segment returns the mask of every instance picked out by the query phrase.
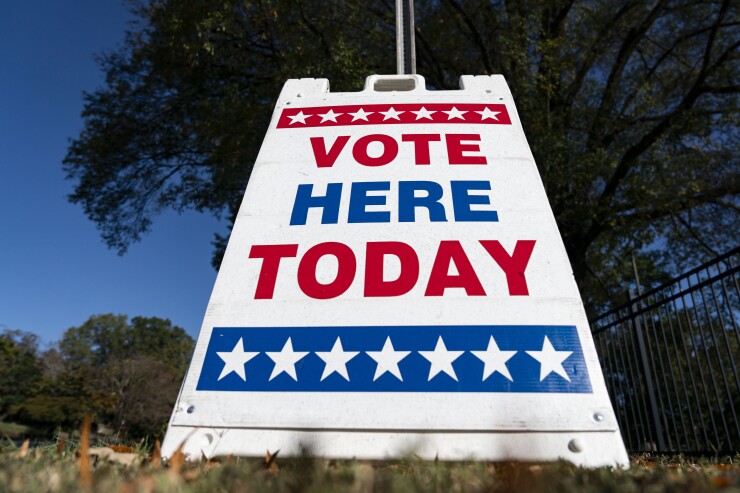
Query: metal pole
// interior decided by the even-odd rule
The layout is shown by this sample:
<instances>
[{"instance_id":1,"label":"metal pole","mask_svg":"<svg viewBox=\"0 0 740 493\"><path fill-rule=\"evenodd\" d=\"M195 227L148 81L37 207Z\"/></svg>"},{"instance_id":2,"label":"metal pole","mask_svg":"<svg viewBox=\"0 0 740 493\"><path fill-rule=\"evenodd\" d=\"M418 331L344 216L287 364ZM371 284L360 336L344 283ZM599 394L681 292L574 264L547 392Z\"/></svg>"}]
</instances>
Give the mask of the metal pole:
<instances>
[{"instance_id":1,"label":"metal pole","mask_svg":"<svg viewBox=\"0 0 740 493\"><path fill-rule=\"evenodd\" d=\"M414 0L404 0L404 37L405 59L404 65L405 73L410 74L415 74L416 72L415 34L414 17Z\"/></svg>"},{"instance_id":2,"label":"metal pole","mask_svg":"<svg viewBox=\"0 0 740 493\"><path fill-rule=\"evenodd\" d=\"M628 293L630 301L631 318L635 332L640 358L640 362L645 380L647 395L651 417L653 423L658 453L668 451L663 433L663 429L656 397L656 390L647 353L640 317L636 312L640 309L636 305L634 292L630 289Z\"/></svg>"},{"instance_id":3,"label":"metal pole","mask_svg":"<svg viewBox=\"0 0 740 493\"><path fill-rule=\"evenodd\" d=\"M404 37L403 6L404 0L396 0L396 47L397 69L397 74L401 75L405 73L405 69L404 64L405 60L404 51Z\"/></svg>"},{"instance_id":4,"label":"metal pole","mask_svg":"<svg viewBox=\"0 0 740 493\"><path fill-rule=\"evenodd\" d=\"M416 74L415 36L414 15L414 5L413 0L396 0L396 42L397 72L399 75L406 74Z\"/></svg>"},{"instance_id":5,"label":"metal pole","mask_svg":"<svg viewBox=\"0 0 740 493\"><path fill-rule=\"evenodd\" d=\"M642 295L641 285L637 267L636 258L634 252L632 254L632 266L635 280L636 284L636 288L638 296Z\"/></svg>"}]
</instances>

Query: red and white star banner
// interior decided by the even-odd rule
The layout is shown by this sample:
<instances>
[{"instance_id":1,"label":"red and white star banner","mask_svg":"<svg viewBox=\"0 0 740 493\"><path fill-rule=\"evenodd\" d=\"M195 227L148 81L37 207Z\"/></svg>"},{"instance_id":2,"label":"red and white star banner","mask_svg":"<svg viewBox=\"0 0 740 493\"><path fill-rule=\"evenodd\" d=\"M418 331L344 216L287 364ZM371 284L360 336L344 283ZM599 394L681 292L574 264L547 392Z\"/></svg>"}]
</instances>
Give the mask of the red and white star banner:
<instances>
[{"instance_id":1,"label":"red and white star banner","mask_svg":"<svg viewBox=\"0 0 740 493\"><path fill-rule=\"evenodd\" d=\"M505 104L452 104L437 103L433 104L374 104L293 108L287 108L282 111L276 128L297 128L363 125L402 124L455 124L512 124Z\"/></svg>"}]
</instances>

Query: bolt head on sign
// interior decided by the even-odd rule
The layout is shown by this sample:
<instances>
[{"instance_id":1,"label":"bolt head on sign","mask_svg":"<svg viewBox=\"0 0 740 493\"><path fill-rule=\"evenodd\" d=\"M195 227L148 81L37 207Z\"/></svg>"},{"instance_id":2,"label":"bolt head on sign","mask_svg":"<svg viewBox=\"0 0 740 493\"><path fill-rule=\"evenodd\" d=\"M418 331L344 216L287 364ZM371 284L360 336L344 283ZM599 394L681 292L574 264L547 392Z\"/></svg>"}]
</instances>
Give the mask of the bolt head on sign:
<instances>
[{"instance_id":1,"label":"bolt head on sign","mask_svg":"<svg viewBox=\"0 0 740 493\"><path fill-rule=\"evenodd\" d=\"M278 448L283 456L308 451L326 457L385 459L413 453L426 458L542 461L563 459L585 466L629 464L607 393L582 303L560 236L510 92L502 76L462 76L459 90L427 91L421 75L369 76L362 92L330 93L327 79L288 80L282 90L238 214L205 315L192 362L173 413L163 447L165 457L181 446L193 458L230 454L257 456ZM412 90L375 90L392 86L396 78Z\"/></svg>"}]
</instances>

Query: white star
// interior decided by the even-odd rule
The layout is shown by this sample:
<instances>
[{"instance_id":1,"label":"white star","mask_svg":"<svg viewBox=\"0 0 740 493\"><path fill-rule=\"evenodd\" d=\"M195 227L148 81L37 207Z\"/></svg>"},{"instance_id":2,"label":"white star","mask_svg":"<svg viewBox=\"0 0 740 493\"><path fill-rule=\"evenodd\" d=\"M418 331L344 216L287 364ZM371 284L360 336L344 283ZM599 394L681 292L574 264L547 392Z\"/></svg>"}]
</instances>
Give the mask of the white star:
<instances>
[{"instance_id":1,"label":"white star","mask_svg":"<svg viewBox=\"0 0 740 493\"><path fill-rule=\"evenodd\" d=\"M375 112L367 112L363 110L365 109L360 108L357 112L353 113L347 113L353 116L352 121L353 122L357 120L361 120L368 121L368 116L374 113Z\"/></svg>"},{"instance_id":2,"label":"white star","mask_svg":"<svg viewBox=\"0 0 740 493\"><path fill-rule=\"evenodd\" d=\"M398 366L399 362L409 355L411 351L395 351L390 338L388 336L381 351L366 351L366 354L376 361L377 365L373 381L377 380L381 376L388 371L402 382L403 380L400 370Z\"/></svg>"},{"instance_id":3,"label":"white star","mask_svg":"<svg viewBox=\"0 0 740 493\"><path fill-rule=\"evenodd\" d=\"M301 111L295 115L292 116L288 115L288 118L292 119L289 125L291 125L297 122L300 123L304 124L306 123L305 119L313 115L306 115Z\"/></svg>"},{"instance_id":4,"label":"white star","mask_svg":"<svg viewBox=\"0 0 740 493\"><path fill-rule=\"evenodd\" d=\"M435 347L434 351L419 351L420 354L431 363L428 381L435 377L441 370L456 381L459 381L451 364L465 352L463 351L448 351L441 336L440 336Z\"/></svg>"},{"instance_id":5,"label":"white star","mask_svg":"<svg viewBox=\"0 0 740 493\"><path fill-rule=\"evenodd\" d=\"M502 112L497 112L491 111L488 107L484 107L484 110L480 111L475 111L475 112L480 114L481 116L481 121L485 120L489 118L498 121L497 115L501 113Z\"/></svg>"},{"instance_id":6,"label":"white star","mask_svg":"<svg viewBox=\"0 0 740 493\"><path fill-rule=\"evenodd\" d=\"M344 351L342 345L340 338L338 337L333 346L330 352L316 352L316 355L326 363L321 379L321 381L336 371L338 373L348 381L349 381L348 370L347 372L346 364L359 353Z\"/></svg>"},{"instance_id":7,"label":"white star","mask_svg":"<svg viewBox=\"0 0 740 493\"><path fill-rule=\"evenodd\" d=\"M432 114L438 112L436 111L429 111L423 107L418 111L410 111L415 114L416 114L416 120L424 119L428 119L432 120Z\"/></svg>"},{"instance_id":8,"label":"white star","mask_svg":"<svg viewBox=\"0 0 740 493\"><path fill-rule=\"evenodd\" d=\"M217 354L225 363L224 367L217 381L219 381L232 372L234 372L244 381L246 381L245 369L244 365L250 360L260 353L256 352L244 352L243 339L241 337L234 347L231 352L217 352Z\"/></svg>"},{"instance_id":9,"label":"white star","mask_svg":"<svg viewBox=\"0 0 740 493\"><path fill-rule=\"evenodd\" d=\"M342 115L344 113L334 113L332 108L327 113L323 114L319 114L322 118L320 123L323 123L327 121L332 121L337 124L337 117Z\"/></svg>"},{"instance_id":10,"label":"white star","mask_svg":"<svg viewBox=\"0 0 740 493\"><path fill-rule=\"evenodd\" d=\"M467 111L462 111L458 110L455 106L451 110L447 111L442 111L448 115L448 121L456 118L464 120L463 114L467 113Z\"/></svg>"},{"instance_id":11,"label":"white star","mask_svg":"<svg viewBox=\"0 0 740 493\"><path fill-rule=\"evenodd\" d=\"M498 347L492 335L489 340L488 346L486 351L471 351L471 353L484 362L484 368L482 380L484 381L491 375L496 372L500 373L509 380L513 380L505 363L515 355L518 351L501 351Z\"/></svg>"},{"instance_id":12,"label":"white star","mask_svg":"<svg viewBox=\"0 0 740 493\"><path fill-rule=\"evenodd\" d=\"M270 381L283 372L287 373L289 375L297 382L297 378L295 364L297 362L308 354L308 352L294 352L290 336L280 352L268 352L264 353L276 364L269 379Z\"/></svg>"},{"instance_id":13,"label":"white star","mask_svg":"<svg viewBox=\"0 0 740 493\"><path fill-rule=\"evenodd\" d=\"M547 336L545 336L542 349L541 351L526 351L526 353L541 363L540 376L540 381L543 381L553 371L568 381L571 381L562 364L572 353L572 351L556 351L550 342Z\"/></svg>"},{"instance_id":14,"label":"white star","mask_svg":"<svg viewBox=\"0 0 740 493\"><path fill-rule=\"evenodd\" d=\"M405 112L403 111L396 111L392 106L388 111L384 112L378 112L384 115L383 121L390 119L400 120L399 115Z\"/></svg>"}]
</instances>

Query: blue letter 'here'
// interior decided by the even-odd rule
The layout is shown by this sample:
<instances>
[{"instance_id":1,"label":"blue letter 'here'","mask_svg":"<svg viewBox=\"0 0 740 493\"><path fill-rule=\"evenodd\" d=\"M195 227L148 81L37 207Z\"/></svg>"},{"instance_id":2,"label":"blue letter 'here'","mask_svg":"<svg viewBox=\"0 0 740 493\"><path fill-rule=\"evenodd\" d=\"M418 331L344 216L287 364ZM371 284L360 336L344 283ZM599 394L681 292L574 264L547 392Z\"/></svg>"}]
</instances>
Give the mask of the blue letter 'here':
<instances>
[{"instance_id":1,"label":"blue letter 'here'","mask_svg":"<svg viewBox=\"0 0 740 493\"><path fill-rule=\"evenodd\" d=\"M386 211L366 211L368 205L386 205L386 197L382 195L368 195L368 191L389 191L391 182L385 181L383 182L356 182L352 184L350 199L348 218L348 223L379 223L390 222L390 212Z\"/></svg>"},{"instance_id":2,"label":"blue letter 'here'","mask_svg":"<svg viewBox=\"0 0 740 493\"><path fill-rule=\"evenodd\" d=\"M451 187L455 219L456 221L465 222L474 222L483 221L498 222L498 216L497 211L493 210L471 210L471 205L490 205L490 200L488 196L484 195L472 195L468 192L472 190L491 190L490 182L486 181L451 181Z\"/></svg>"},{"instance_id":3,"label":"blue letter 'here'","mask_svg":"<svg viewBox=\"0 0 740 493\"><path fill-rule=\"evenodd\" d=\"M439 202L443 195L443 190L442 186L435 182L429 181L399 181L399 222L415 222L415 208L420 207L427 208L429 215L430 222L446 222L446 216L444 206ZM426 192L426 196L417 197L414 193L418 190Z\"/></svg>"},{"instance_id":4,"label":"blue letter 'here'","mask_svg":"<svg viewBox=\"0 0 740 493\"><path fill-rule=\"evenodd\" d=\"M313 184L299 184L290 221L290 225L305 225L307 220L308 210L313 207L322 208L322 224L337 224L342 188L342 183L328 183L325 196L312 196Z\"/></svg>"}]
</instances>

